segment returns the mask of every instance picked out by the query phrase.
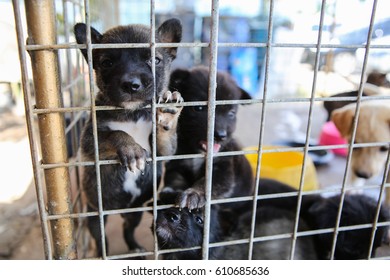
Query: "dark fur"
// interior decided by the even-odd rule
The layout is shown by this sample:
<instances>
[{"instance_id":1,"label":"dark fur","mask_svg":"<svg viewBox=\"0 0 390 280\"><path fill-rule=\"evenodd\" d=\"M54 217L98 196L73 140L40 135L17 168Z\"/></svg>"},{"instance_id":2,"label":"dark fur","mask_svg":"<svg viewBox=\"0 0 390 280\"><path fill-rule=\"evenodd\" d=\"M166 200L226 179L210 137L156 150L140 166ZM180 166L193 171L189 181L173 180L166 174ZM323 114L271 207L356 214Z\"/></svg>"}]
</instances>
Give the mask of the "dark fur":
<instances>
[{"instance_id":1,"label":"dark fur","mask_svg":"<svg viewBox=\"0 0 390 280\"><path fill-rule=\"evenodd\" d=\"M163 196L169 194L167 190L183 191L177 200L178 206L193 209L203 207L205 200L204 196L205 178L205 168L204 159L186 159L184 160L173 160L166 165L166 169ZM222 157L213 157L212 199L244 196L252 194L253 175L248 160L243 156L227 156ZM206 153L207 135L207 106L188 106L183 109L178 124L178 141L177 154L191 154ZM208 82L209 70L204 67L197 67L190 70L176 70L171 74L170 89L180 91L185 101L208 101ZM215 114L214 147L219 147L219 152L236 151L241 150L240 146L232 136L236 127L236 115L239 105L217 105ZM216 100L231 100L250 99L250 95L239 87L227 73L218 72L217 79Z\"/></svg>"},{"instance_id":2,"label":"dark fur","mask_svg":"<svg viewBox=\"0 0 390 280\"><path fill-rule=\"evenodd\" d=\"M387 79L385 73L373 72L368 75L366 82L367 83L383 87L390 87L390 83ZM332 112L337 109L349 104L357 101L324 101L324 107L326 110L328 115L327 116L327 121L329 121L331 116ZM356 89L355 91L345 92L333 95L330 97L356 97L358 96L358 92ZM362 96L368 96L366 95L363 90Z\"/></svg>"},{"instance_id":3,"label":"dark fur","mask_svg":"<svg viewBox=\"0 0 390 280\"><path fill-rule=\"evenodd\" d=\"M367 228L342 231L338 233L336 246L334 256L335 259L345 259L349 260L362 259L367 259L369 256L369 250L372 231L372 227ZM341 218L340 222L340 226L348 226L366 224L374 223L376 212L377 202L371 198L363 195L346 195L344 200ZM334 196L329 198L320 200L312 205L308 210L308 223L314 229L322 229L335 227L336 219L340 200L340 196ZM317 248L320 259L329 259L331 252L333 237L333 233L321 234L317 236ZM371 258L375 256L375 250L383 244L387 237L388 227L381 226L376 229L373 247ZM382 207L377 221L382 222L390 220L388 209Z\"/></svg>"},{"instance_id":4,"label":"dark fur","mask_svg":"<svg viewBox=\"0 0 390 280\"><path fill-rule=\"evenodd\" d=\"M319 229L332 228L336 226L336 222L340 199L340 195L324 198L318 195L311 194L302 196L302 202L300 212L300 217L307 222L308 226L313 230ZM372 227L364 229L343 231L339 232L335 250L334 259L367 259L371 236ZM348 226L374 223L377 202L371 198L364 195L346 195L344 200L340 224L340 226ZM333 233L314 235L317 253L320 259L329 259L331 251L333 239ZM280 208L290 211L296 211L297 203L297 196L259 200L258 204L264 206L268 206ZM272 183L272 180L262 179L259 186L259 194L284 193L297 192L297 190L284 184L277 182ZM386 241L388 227L378 227L375 236L373 248L373 252ZM382 207L380 211L378 222L390 221L389 209Z\"/></svg>"},{"instance_id":5,"label":"dark fur","mask_svg":"<svg viewBox=\"0 0 390 280\"><path fill-rule=\"evenodd\" d=\"M158 213L157 224L156 228L160 249L184 248L202 245L203 228L197 221L203 212L188 212L187 208L180 211L176 208L162 210ZM293 229L297 204L297 194L291 194L294 196L271 198L261 198L258 202L255 236L265 236L284 233L291 233ZM340 196L324 198L318 195L303 195L302 200L298 231L323 229L335 227ZM248 238L251 221L251 212L249 208L242 214L238 213L234 216L228 216L214 209L211 213L211 222L210 243L229 240ZM370 228L341 231L338 234L334 259L347 259L352 260L368 258L372 229ZM373 223L376 211L376 201L369 197L362 195L346 195L344 200L340 226L349 226ZM333 240L333 232L324 234L316 234L306 237L298 237L296 245L294 259L329 259ZM289 259L291 239L278 239L278 240L254 243L253 259ZM235 245L210 249L210 259L247 259L248 245ZM276 181L262 178L259 185L259 195L296 193L296 189ZM377 248L387 242L388 226L381 226L376 229L373 247L373 258ZM185 252L168 254L166 258L175 259L201 259L201 250L193 250ZM382 207L380 211L378 222L390 221L389 209ZM161 232L169 231L169 235L160 235ZM231 227L225 226L227 218Z\"/></svg>"},{"instance_id":6,"label":"dark fur","mask_svg":"<svg viewBox=\"0 0 390 280\"><path fill-rule=\"evenodd\" d=\"M180 209L178 208L168 208L158 212L156 224L156 233L160 250L161 249L180 249L201 246L203 241L203 222L204 218L203 211L199 209L190 212L187 208ZM193 249L179 252L164 254L163 258L167 260L172 260L177 259L184 260L201 259L201 249ZM213 209L211 212L211 221L210 223L212 227L209 238L209 243L217 242L222 234L222 230L218 222L218 212ZM210 259L218 259L220 256L220 249L217 248L210 250Z\"/></svg>"},{"instance_id":7,"label":"dark fur","mask_svg":"<svg viewBox=\"0 0 390 280\"><path fill-rule=\"evenodd\" d=\"M169 208L158 212L156 231L160 249L188 248L202 245L203 227L203 212L199 209L190 213L186 207L180 211L178 208ZM226 213L217 210L216 206L213 206L211 211L210 234L209 243L249 238L250 232L252 213L250 208L242 214L238 214L232 217L227 216ZM261 237L279 234L293 233L295 218L294 212L278 207L271 206L271 203L260 206L260 202L256 214L256 222L255 237ZM290 259L291 238L283 238L278 240L254 242L252 259ZM210 248L209 255L210 259L248 259L248 244L242 244ZM313 237L301 237L297 239L295 251L294 259L316 259L317 255L314 246ZM201 249L164 254L164 259L201 259ZM261 181L261 185L266 185L265 188L272 189L274 185L278 188L278 182L267 180ZM304 231L309 229L305 222L301 219L299 227L299 231ZM226 226L226 219L230 219L230 227Z\"/></svg>"},{"instance_id":8,"label":"dark fur","mask_svg":"<svg viewBox=\"0 0 390 280\"><path fill-rule=\"evenodd\" d=\"M153 181L152 168L146 164L146 160L150 155L146 148L135 140L140 132L131 135L123 129L112 126L114 120L119 127L126 125L135 125L138 121L152 125L152 111L144 106L150 104L156 87L157 98L169 99L168 85L171 61L176 57L176 48L156 48L156 84L153 83L151 52L149 48L124 48L122 49L94 49L92 55L97 84L100 90L96 97L96 105L106 105L126 108L122 110L96 111L100 160L119 160L122 165L100 165L103 209L116 209L140 206L152 196ZM91 27L91 38L93 44L109 43L150 43L150 29L142 25L128 25L115 27L102 34ZM176 147L176 125L179 109L173 106L169 110L165 109L158 110L157 145L157 153L173 154ZM88 211L94 211L98 209L97 183L95 167L85 167L83 179L83 187L88 200ZM157 30L156 37L157 42L179 42L181 38L181 23L174 18L163 23ZM136 213L122 214L124 221L124 237L130 250L141 248L134 239L134 229L139 223L142 213ZM81 141L81 147L83 158L89 161L95 161L92 122L91 117L83 130ZM102 256L101 235L98 216L88 218L88 227L96 242L98 254ZM76 39L79 44L86 44L86 24L78 23L74 28ZM127 191L123 188L126 176L136 176L134 189ZM151 147L151 135L145 132L146 144ZM88 58L86 49L81 49L82 53L86 59ZM159 163L157 177L161 176L161 163ZM173 98L182 98L176 93Z\"/></svg>"}]
</instances>

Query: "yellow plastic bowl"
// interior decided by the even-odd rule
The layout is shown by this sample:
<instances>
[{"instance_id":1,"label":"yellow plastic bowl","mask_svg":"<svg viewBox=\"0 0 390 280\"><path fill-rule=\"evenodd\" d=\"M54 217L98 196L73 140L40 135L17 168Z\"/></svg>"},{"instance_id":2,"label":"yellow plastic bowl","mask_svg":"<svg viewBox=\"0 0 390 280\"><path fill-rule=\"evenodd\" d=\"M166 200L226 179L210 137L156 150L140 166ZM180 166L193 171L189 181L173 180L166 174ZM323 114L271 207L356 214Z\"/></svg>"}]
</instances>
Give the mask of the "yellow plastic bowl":
<instances>
[{"instance_id":1,"label":"yellow plastic bowl","mask_svg":"<svg viewBox=\"0 0 390 280\"><path fill-rule=\"evenodd\" d=\"M300 179L302 171L303 159L303 152L295 152L289 151L287 152L278 152L262 153L260 175L261 178L268 178L280 181L298 189L300 184ZM306 162L306 166L303 190L305 191L318 189L318 184L316 170L311 158L307 155ZM246 156L251 165L254 175L256 171L258 156L257 154L246 154ZM275 149L281 147L273 146L263 146L263 150ZM249 147L244 150L257 150L257 147Z\"/></svg>"}]
</instances>

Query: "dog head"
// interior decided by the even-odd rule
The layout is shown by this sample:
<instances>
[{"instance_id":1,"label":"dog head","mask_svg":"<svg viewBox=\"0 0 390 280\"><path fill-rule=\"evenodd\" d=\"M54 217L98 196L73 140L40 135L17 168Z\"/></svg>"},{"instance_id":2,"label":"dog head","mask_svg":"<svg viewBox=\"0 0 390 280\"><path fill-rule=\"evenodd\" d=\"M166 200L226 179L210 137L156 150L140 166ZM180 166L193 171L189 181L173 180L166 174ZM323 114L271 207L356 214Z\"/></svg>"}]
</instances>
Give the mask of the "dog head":
<instances>
[{"instance_id":1,"label":"dog head","mask_svg":"<svg viewBox=\"0 0 390 280\"><path fill-rule=\"evenodd\" d=\"M204 215L203 210L199 209L190 212L187 208L181 209L172 207L167 209L160 210L158 213L156 223L156 233L160 250L161 249L181 249L202 246L204 224L203 226ZM195 249L193 250L183 251L164 255L166 259L201 259L201 249ZM209 242L215 242L218 229L218 225L216 217L216 211L211 211L211 228Z\"/></svg>"},{"instance_id":2,"label":"dog head","mask_svg":"<svg viewBox=\"0 0 390 280\"><path fill-rule=\"evenodd\" d=\"M337 238L336 248L334 256L335 259L368 259L371 240L372 227L359 229L345 230L339 232ZM344 200L341 218L340 222L340 226L347 226L360 225L374 223L376 214L377 202L371 198L363 195L347 195ZM340 201L340 196L334 196L332 197L320 200L312 205L308 212L314 228L312 229L322 229L335 227L336 220ZM333 239L333 233L327 233L318 235L319 252L322 258L328 258L331 251ZM387 235L388 227L377 227L374 239L373 248L372 252L374 256L376 247L377 248L387 241ZM378 218L378 222L384 222L389 221L389 209L382 207Z\"/></svg>"},{"instance_id":3,"label":"dog head","mask_svg":"<svg viewBox=\"0 0 390 280\"><path fill-rule=\"evenodd\" d=\"M179 120L178 133L179 142L185 143L187 149L185 152L193 153L206 152L207 146L207 134L208 108L205 104L200 106L190 106L184 107ZM208 101L209 70L205 67L196 67L190 70L177 69L172 73L170 81L170 89L179 91L186 101ZM228 142L236 128L236 117L238 105L233 104L227 105L217 105L215 112L214 145L214 153L223 150L224 144ZM216 100L232 100L251 99L249 93L239 87L228 73L218 72L217 77Z\"/></svg>"},{"instance_id":4,"label":"dog head","mask_svg":"<svg viewBox=\"0 0 390 280\"><path fill-rule=\"evenodd\" d=\"M357 129L355 137L355 143L363 143L386 142L390 142L390 104L386 101L366 101L361 104ZM386 161L389 145L383 145L385 146L365 147L354 148L352 156L352 160L351 164L353 175L359 178L368 179L376 175L378 175L383 168ZM350 141L355 114L356 104L351 104L336 110L332 114L332 119L342 136Z\"/></svg>"},{"instance_id":5,"label":"dog head","mask_svg":"<svg viewBox=\"0 0 390 280\"><path fill-rule=\"evenodd\" d=\"M152 70L152 58L150 48L125 48L93 49L92 54L93 65L96 75L96 81L108 104L126 108L131 106L131 102L151 102L155 86L156 94L161 95L167 88L169 80L170 66L172 61L176 56L177 48L173 47L171 48L156 48L155 63L155 79L156 83L154 86ZM113 44L136 43L150 43L150 28L142 25L128 25L115 27L102 34L95 29L91 27L91 44ZM171 19L164 22L158 29L156 33L156 41L164 43L176 43L181 41L182 29L180 21L176 19ZM74 28L77 43L82 44L87 44L86 24L81 23L77 23ZM88 61L87 49L80 50L87 61Z\"/></svg>"}]
</instances>

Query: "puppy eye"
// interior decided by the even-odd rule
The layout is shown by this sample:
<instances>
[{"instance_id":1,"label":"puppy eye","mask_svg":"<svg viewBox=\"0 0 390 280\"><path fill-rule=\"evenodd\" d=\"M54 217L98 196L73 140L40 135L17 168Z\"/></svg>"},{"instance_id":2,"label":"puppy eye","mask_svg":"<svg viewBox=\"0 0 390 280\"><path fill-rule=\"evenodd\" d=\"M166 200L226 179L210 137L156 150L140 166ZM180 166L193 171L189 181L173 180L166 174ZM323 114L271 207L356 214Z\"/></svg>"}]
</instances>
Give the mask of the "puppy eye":
<instances>
[{"instance_id":1,"label":"puppy eye","mask_svg":"<svg viewBox=\"0 0 390 280\"><path fill-rule=\"evenodd\" d=\"M195 106L193 107L192 107L194 111L199 112L205 111L207 107L205 106Z\"/></svg>"},{"instance_id":2,"label":"puppy eye","mask_svg":"<svg viewBox=\"0 0 390 280\"><path fill-rule=\"evenodd\" d=\"M229 111L228 116L230 119L234 119L236 115L236 112L234 110L230 110L232 111Z\"/></svg>"},{"instance_id":3,"label":"puppy eye","mask_svg":"<svg viewBox=\"0 0 390 280\"><path fill-rule=\"evenodd\" d=\"M203 225L203 219L201 217L197 216L195 218L196 223L200 224L198 225Z\"/></svg>"},{"instance_id":4,"label":"puppy eye","mask_svg":"<svg viewBox=\"0 0 390 280\"><path fill-rule=\"evenodd\" d=\"M101 66L105 68L109 68L113 66L113 61L109 59L106 59L101 62Z\"/></svg>"},{"instance_id":5,"label":"puppy eye","mask_svg":"<svg viewBox=\"0 0 390 280\"><path fill-rule=\"evenodd\" d=\"M155 65L156 65L160 64L161 60L160 58L156 57L155 58ZM152 65L152 58L150 58L148 62L148 64Z\"/></svg>"},{"instance_id":6,"label":"puppy eye","mask_svg":"<svg viewBox=\"0 0 390 280\"><path fill-rule=\"evenodd\" d=\"M380 152L385 152L389 151L389 147L387 146L381 146L380 148Z\"/></svg>"}]
</instances>

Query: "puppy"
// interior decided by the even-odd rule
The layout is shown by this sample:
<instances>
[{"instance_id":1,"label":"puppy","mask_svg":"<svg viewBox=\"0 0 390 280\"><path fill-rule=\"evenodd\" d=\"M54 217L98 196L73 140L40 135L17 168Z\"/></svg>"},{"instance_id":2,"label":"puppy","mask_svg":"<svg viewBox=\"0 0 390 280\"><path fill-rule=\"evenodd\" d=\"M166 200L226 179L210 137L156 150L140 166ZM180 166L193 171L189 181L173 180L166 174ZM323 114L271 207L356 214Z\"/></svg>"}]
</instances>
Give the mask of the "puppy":
<instances>
[{"instance_id":1,"label":"puppy","mask_svg":"<svg viewBox=\"0 0 390 280\"><path fill-rule=\"evenodd\" d=\"M389 91L384 88L390 88L390 83L387 79L385 73L373 72L368 75L363 91L362 96L380 95L385 94L389 94ZM355 103L357 101L324 101L324 107L327 112L327 121L329 121L331 117L333 111L351 103ZM358 89L353 91L340 93L338 94L332 95L332 97L358 97Z\"/></svg>"},{"instance_id":2,"label":"puppy","mask_svg":"<svg viewBox=\"0 0 390 280\"><path fill-rule=\"evenodd\" d=\"M203 221L204 219L203 210L199 209L191 211L187 208L180 209L172 207L170 208L158 211L156 223L156 234L160 251L161 250L166 249L181 249L194 247L202 245L203 237ZM163 254L163 259L168 260L185 260L202 259L202 254L200 249L192 249L178 252ZM210 224L212 228L210 232L209 239L210 243L217 242L223 233L219 223L218 213L214 205L211 214L211 220ZM221 248L212 248L209 253L209 259L217 259L221 257Z\"/></svg>"},{"instance_id":3,"label":"puppy","mask_svg":"<svg viewBox=\"0 0 390 280\"><path fill-rule=\"evenodd\" d=\"M174 160L166 164L166 172L164 182L164 188L159 197L169 195L169 191L181 191L176 202L179 207L192 209L203 208L205 201L204 193L205 183L205 162L203 158ZM242 156L232 156L214 157L213 162L212 189L212 199L227 198L252 195L253 191L253 177L251 168L246 158ZM178 124L178 139L177 154L181 155L188 154L205 154L207 150L207 114L208 106L190 106L183 108ZM170 89L181 93L185 101L208 101L208 82L209 72L206 67L196 67L190 70L177 70L172 73L170 83ZM236 127L236 117L238 105L231 104L227 105L217 105L215 115L214 142L213 153L241 150L240 146L232 136ZM238 86L227 73L218 72L217 77L216 100L232 100L251 99L250 95ZM229 204L229 208L240 207L240 203Z\"/></svg>"},{"instance_id":4,"label":"puppy","mask_svg":"<svg viewBox=\"0 0 390 280\"><path fill-rule=\"evenodd\" d=\"M312 230L331 228L335 227L339 208L340 198L340 194L327 198L314 194L302 195L300 214L300 219L304 221L308 227ZM347 259L351 260L368 258L371 239L372 227L367 228L341 231L338 234L334 259ZM376 215L377 201L364 195L346 195L343 204L340 226L350 226L368 224L373 223ZM284 210L290 212L295 212L297 208L297 196L289 196L258 200L258 204L262 207L271 207ZM317 254L319 259L329 259L331 253L333 238L333 233L326 233L324 234L316 234L313 236ZM279 182L267 179L261 179L259 186L259 194L291 193L297 191L294 188ZM387 233L389 227L377 227L371 257L374 257L376 249L388 241ZM379 213L378 222L385 222L390 220L389 211L388 207L382 206Z\"/></svg>"},{"instance_id":5,"label":"puppy","mask_svg":"<svg viewBox=\"0 0 390 280\"><path fill-rule=\"evenodd\" d=\"M388 242L388 238L387 233L390 227L386 226L382 226L377 228L374 239L371 256L369 250L371 242L372 227L360 229L355 229L339 231L334 254L334 259L354 260L361 259L366 259L369 257L375 257L375 252L377 248ZM364 195L345 195L340 222L340 226L348 226L370 224L374 222L376 214L377 205L377 201ZM336 220L338 213L340 199L340 195L321 199L311 205L305 214L307 222L313 230L318 229L332 228L336 226ZM329 259L333 241L333 232L317 235L316 238L316 246L320 259ZM389 211L386 207L381 207L378 219L378 222L386 222L390 220Z\"/></svg>"},{"instance_id":6,"label":"puppy","mask_svg":"<svg viewBox=\"0 0 390 280\"><path fill-rule=\"evenodd\" d=\"M270 198L260 198L256 215L256 222L255 237L266 236L285 233L292 233L294 225L298 199L295 195L285 196L290 193L297 193L296 189L285 184L271 179L260 179L259 186L259 195L282 194L278 197ZM188 248L202 245L203 227L202 210L190 212L186 209L169 208L158 212L156 231L160 249ZM340 199L340 194L327 198L314 194L302 195L298 232L302 231L335 228ZM249 208L241 214L236 212L236 216L226 216L213 205L211 209L210 236L210 243L229 240L248 238L251 221L251 209ZM368 258L371 241L372 227L360 229L342 230L338 233L335 251L333 259L347 259L351 260ZM372 198L362 195L346 195L343 204L340 226L353 226L373 223L376 215L377 202ZM324 233L298 237L296 245L294 259L329 259L332 247L333 233ZM254 243L253 259L288 259L290 254L291 239L278 239ZM210 258L219 259L247 259L248 245L233 245L235 246L216 247L210 248ZM375 233L371 257L375 256L376 249L389 241L387 234L389 226L379 226ZM164 257L170 259L201 259L201 250L191 250L166 254ZM379 213L378 222L386 222L390 220L389 209L382 206ZM227 218L231 227L226 226Z\"/></svg>"},{"instance_id":7,"label":"puppy","mask_svg":"<svg viewBox=\"0 0 390 280\"><path fill-rule=\"evenodd\" d=\"M153 182L152 167L145 163L151 154L152 110L145 105L150 105L155 91L158 98L168 101L182 102L180 94L176 92L172 93L168 91L168 86L171 62L176 56L177 48L156 48L155 65L155 84L153 78L151 53L149 48L94 49L92 54L97 86L100 90L96 97L96 105L113 106L124 108L120 110L100 110L96 111L99 160L119 160L121 164L100 164L100 174L103 206L104 210L134 207L138 207L152 197ZM157 110L157 152L161 155L174 154L176 147L176 123L181 109L173 106ZM91 27L91 38L93 44L112 43L150 43L150 28L142 25L128 25L113 28L102 34L95 29ZM84 171L82 182L88 202L88 211L94 211L98 210L97 176L95 167L87 166ZM182 33L181 23L175 19L171 19L164 22L158 29L156 35L156 42L171 43L180 42ZM122 214L124 221L124 238L130 250L141 249L134 238L134 229L139 224L142 212ZM81 138L81 150L84 161L95 161L92 121L90 117L84 128ZM101 235L98 216L88 217L88 227L96 243L98 256L102 255ZM78 44L86 44L86 24L78 23L73 27ZM87 60L87 49L81 49L82 53ZM161 172L161 162L157 169L159 179Z\"/></svg>"},{"instance_id":8,"label":"puppy","mask_svg":"<svg viewBox=\"0 0 390 280\"><path fill-rule=\"evenodd\" d=\"M355 143L363 143L386 142L390 142L390 101L382 100L376 100L374 101L366 101L361 103L359 117L355 139ZM389 148L389 144L383 146L355 148L353 151L351 165L351 180L352 184L356 185L360 183L358 179L368 179L378 174L382 171L385 164ZM350 141L355 113L356 108L356 104L351 104L332 112L332 121L333 121L343 137Z\"/></svg>"},{"instance_id":9,"label":"puppy","mask_svg":"<svg viewBox=\"0 0 390 280\"><path fill-rule=\"evenodd\" d=\"M156 233L160 249L176 249L189 248L202 245L203 235L203 211L199 209L190 212L187 207L183 209L173 208L158 211L156 226ZM263 201L259 202L259 207L256 212L256 220L255 237L267 237L272 235L293 233L295 218L295 211L290 211L289 207L284 208L277 206L277 199L273 199L273 203L263 204ZM249 238L252 215L252 209L249 208L242 213L236 213L237 215L230 219L230 227L226 227L226 219L230 217L226 215L217 208L214 204L211 209L210 234L209 239L210 243ZM254 243L252 259L267 259L274 260L290 258L291 244L291 238L281 238L273 240L259 241ZM231 245L220 247L213 247L209 249L209 259L248 259L249 244L241 244L239 245ZM314 244L314 237L298 237L296 245L294 259L316 259L317 255ZM165 254L163 255L165 259L201 259L201 249L192 249L189 250ZM260 184L267 190L277 189L279 184L283 189L284 185L275 181L261 179ZM299 231L310 230L302 219L299 224ZM285 206L288 201L284 200L280 203ZM293 199L288 199L293 204ZM289 186L286 190L290 191Z\"/></svg>"}]
</instances>

